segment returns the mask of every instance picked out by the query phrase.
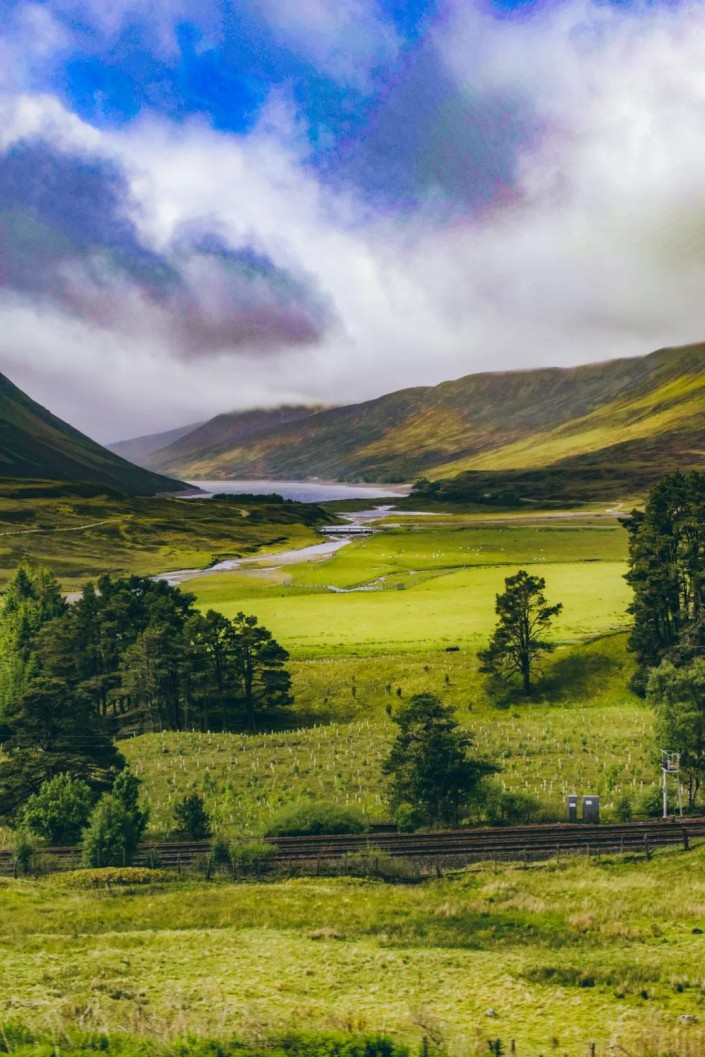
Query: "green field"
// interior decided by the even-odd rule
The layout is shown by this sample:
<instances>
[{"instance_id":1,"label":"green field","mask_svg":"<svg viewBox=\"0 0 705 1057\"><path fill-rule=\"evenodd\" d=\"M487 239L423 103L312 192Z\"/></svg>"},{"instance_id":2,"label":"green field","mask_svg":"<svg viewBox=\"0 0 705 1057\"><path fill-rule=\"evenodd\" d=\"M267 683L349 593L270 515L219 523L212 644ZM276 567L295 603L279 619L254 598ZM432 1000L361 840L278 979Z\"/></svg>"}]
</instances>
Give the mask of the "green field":
<instances>
[{"instance_id":1,"label":"green field","mask_svg":"<svg viewBox=\"0 0 705 1057\"><path fill-rule=\"evenodd\" d=\"M346 879L305 879L255 884L159 881L145 887L86 890L79 874L36 882L0 880L0 1020L14 1018L61 1036L62 1028L79 1025L86 1031L133 1031L161 1041L196 1034L257 1039L285 1029L385 1031L417 1045L424 1035L456 1056L487 1052L487 1039L515 1040L518 1054L531 1056L553 1052L584 1057L592 1040L600 1053L624 1052L633 1057L668 1053L699 1054L705 1041L699 1023L679 1023L679 1016L702 1019L704 998L705 850L660 852L650 861L569 859L532 866L475 867L455 876L410 887Z\"/></svg>"},{"instance_id":2,"label":"green field","mask_svg":"<svg viewBox=\"0 0 705 1057\"><path fill-rule=\"evenodd\" d=\"M629 592L623 578L627 534L615 523L561 521L530 525L472 525L460 518L437 527L431 519L418 518L397 528L389 527L371 538L349 544L328 561L269 571L217 575L190 585L202 608L216 608L231 616L240 610L255 613L295 657L428 651L456 645L477 650L487 637L494 621L494 596L519 565L534 566L546 580L548 599L564 602L564 611L552 632L557 642L569 642L625 626Z\"/></svg>"},{"instance_id":3,"label":"green field","mask_svg":"<svg viewBox=\"0 0 705 1057\"><path fill-rule=\"evenodd\" d=\"M376 822L388 819L381 765L395 730L386 713L386 706L417 692L440 689L443 699L457 706L459 719L473 734L477 750L502 768L497 783L505 790L525 792L536 798L548 817L563 818L565 794L577 791L601 794L607 817L621 796L628 794L635 806L659 777L651 738L652 714L626 687L632 669L623 634L557 651L546 666L536 702L497 709L488 698L482 677L462 654L401 655L365 660L364 667L353 657L297 661L293 666L296 708L280 717L281 730L256 735L169 733L147 735L125 741L120 745L141 780L152 811L151 831L156 837L169 834L175 800L187 790L201 792L221 834L231 837L264 831L277 808L295 799L328 799L361 807ZM304 721L308 728L287 729Z\"/></svg>"}]
</instances>

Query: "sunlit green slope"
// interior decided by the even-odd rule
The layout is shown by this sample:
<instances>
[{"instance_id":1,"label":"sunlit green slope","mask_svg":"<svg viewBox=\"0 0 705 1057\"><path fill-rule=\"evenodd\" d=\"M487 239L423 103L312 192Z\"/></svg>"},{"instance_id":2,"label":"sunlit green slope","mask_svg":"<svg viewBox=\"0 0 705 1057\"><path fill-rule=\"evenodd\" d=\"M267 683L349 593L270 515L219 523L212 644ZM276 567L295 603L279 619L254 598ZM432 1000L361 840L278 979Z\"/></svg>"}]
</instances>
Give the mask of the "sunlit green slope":
<instances>
[{"instance_id":1,"label":"sunlit green slope","mask_svg":"<svg viewBox=\"0 0 705 1057\"><path fill-rule=\"evenodd\" d=\"M261 476L280 478L322 477L344 479L413 480L423 475L433 478L449 477L466 470L501 472L543 469L586 458L592 466L614 465L629 478L633 465L635 478L657 458L660 470L705 465L705 344L683 348L661 350L646 356L562 369L556 368L472 375L431 388L408 389L360 404L308 413L284 423L274 421L255 434L234 438L226 427L233 416L221 416L210 425L207 444L200 448L183 440L150 457L149 466L188 477Z\"/></svg>"}]
</instances>

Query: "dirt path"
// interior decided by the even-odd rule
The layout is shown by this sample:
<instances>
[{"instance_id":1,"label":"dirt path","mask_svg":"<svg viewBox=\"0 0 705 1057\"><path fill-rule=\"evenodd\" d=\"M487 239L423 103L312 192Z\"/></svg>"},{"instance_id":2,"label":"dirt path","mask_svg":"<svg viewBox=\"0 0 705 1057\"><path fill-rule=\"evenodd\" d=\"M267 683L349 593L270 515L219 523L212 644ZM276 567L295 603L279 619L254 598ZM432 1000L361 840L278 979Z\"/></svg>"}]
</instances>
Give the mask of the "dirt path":
<instances>
[{"instance_id":1,"label":"dirt path","mask_svg":"<svg viewBox=\"0 0 705 1057\"><path fill-rule=\"evenodd\" d=\"M50 527L20 530L15 530L0 532L0 537L33 534L52 534L68 532L81 532L86 530L121 521L123 517L119 517L98 521L79 526L69 527Z\"/></svg>"}]
</instances>

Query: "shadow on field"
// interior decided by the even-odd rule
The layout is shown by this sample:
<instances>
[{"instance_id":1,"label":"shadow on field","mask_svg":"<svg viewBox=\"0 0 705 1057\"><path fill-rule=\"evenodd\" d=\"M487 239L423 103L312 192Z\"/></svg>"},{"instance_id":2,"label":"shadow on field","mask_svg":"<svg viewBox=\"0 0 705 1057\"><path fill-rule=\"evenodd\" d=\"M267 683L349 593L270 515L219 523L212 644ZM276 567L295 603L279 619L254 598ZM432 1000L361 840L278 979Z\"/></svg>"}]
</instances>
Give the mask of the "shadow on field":
<instances>
[{"instance_id":1,"label":"shadow on field","mask_svg":"<svg viewBox=\"0 0 705 1057\"><path fill-rule=\"evenodd\" d=\"M535 677L535 684L532 694L525 695L518 680L508 680L491 677L485 683L486 692L489 700L495 708L504 709L525 704L565 704L578 702L587 703L608 680L617 676L623 667L623 661L611 654L590 649L569 650L552 658Z\"/></svg>"},{"instance_id":2,"label":"shadow on field","mask_svg":"<svg viewBox=\"0 0 705 1057\"><path fill-rule=\"evenodd\" d=\"M545 701L559 703L570 702L576 699L587 700L598 685L605 681L621 667L619 660L613 656L593 651L569 652L556 658L543 676L538 687L538 692Z\"/></svg>"}]
</instances>

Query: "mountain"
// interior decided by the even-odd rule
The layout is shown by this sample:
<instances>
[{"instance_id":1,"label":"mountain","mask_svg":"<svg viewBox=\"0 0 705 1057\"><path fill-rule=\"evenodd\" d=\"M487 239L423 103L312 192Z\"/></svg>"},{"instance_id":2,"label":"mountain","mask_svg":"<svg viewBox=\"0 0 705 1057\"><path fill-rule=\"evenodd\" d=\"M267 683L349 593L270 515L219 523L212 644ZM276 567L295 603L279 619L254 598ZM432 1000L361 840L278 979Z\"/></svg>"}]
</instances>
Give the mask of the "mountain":
<instances>
[{"instance_id":1,"label":"mountain","mask_svg":"<svg viewBox=\"0 0 705 1057\"><path fill-rule=\"evenodd\" d=\"M119 441L106 445L107 449L117 455L129 461L140 465L141 461L180 439L189 433L197 429L203 423L195 423L190 425L155 434L147 435L132 439Z\"/></svg>"},{"instance_id":2,"label":"mountain","mask_svg":"<svg viewBox=\"0 0 705 1057\"><path fill-rule=\"evenodd\" d=\"M409 481L422 476L448 480L468 471L477 486L523 476L527 491L551 469L566 479L580 474L599 479L601 471L624 480L645 480L667 469L705 465L705 344L680 348L662 349L649 355L573 367L475 374L435 386L407 389L359 404L321 410L303 408L251 413L219 417L147 459L149 467L191 478L248 477L294 478L320 477L346 480ZM257 426L248 432L247 421Z\"/></svg>"},{"instance_id":3,"label":"mountain","mask_svg":"<svg viewBox=\"0 0 705 1057\"><path fill-rule=\"evenodd\" d=\"M162 468L169 473L171 466L188 466L190 475L207 480L211 465L217 468L214 478L233 477L238 475L227 468L228 452L239 449L244 445L254 445L263 436L273 434L294 424L299 423L320 411L320 407L300 406L283 406L273 409L254 409L249 411L225 413L184 434L158 451L142 460L143 464L157 470Z\"/></svg>"},{"instance_id":4,"label":"mountain","mask_svg":"<svg viewBox=\"0 0 705 1057\"><path fill-rule=\"evenodd\" d=\"M75 485L105 488L113 492L134 495L152 495L158 492L173 492L185 489L182 482L138 467L115 455L73 428L36 403L0 373L0 480L26 480L69 483Z\"/></svg>"}]
</instances>

